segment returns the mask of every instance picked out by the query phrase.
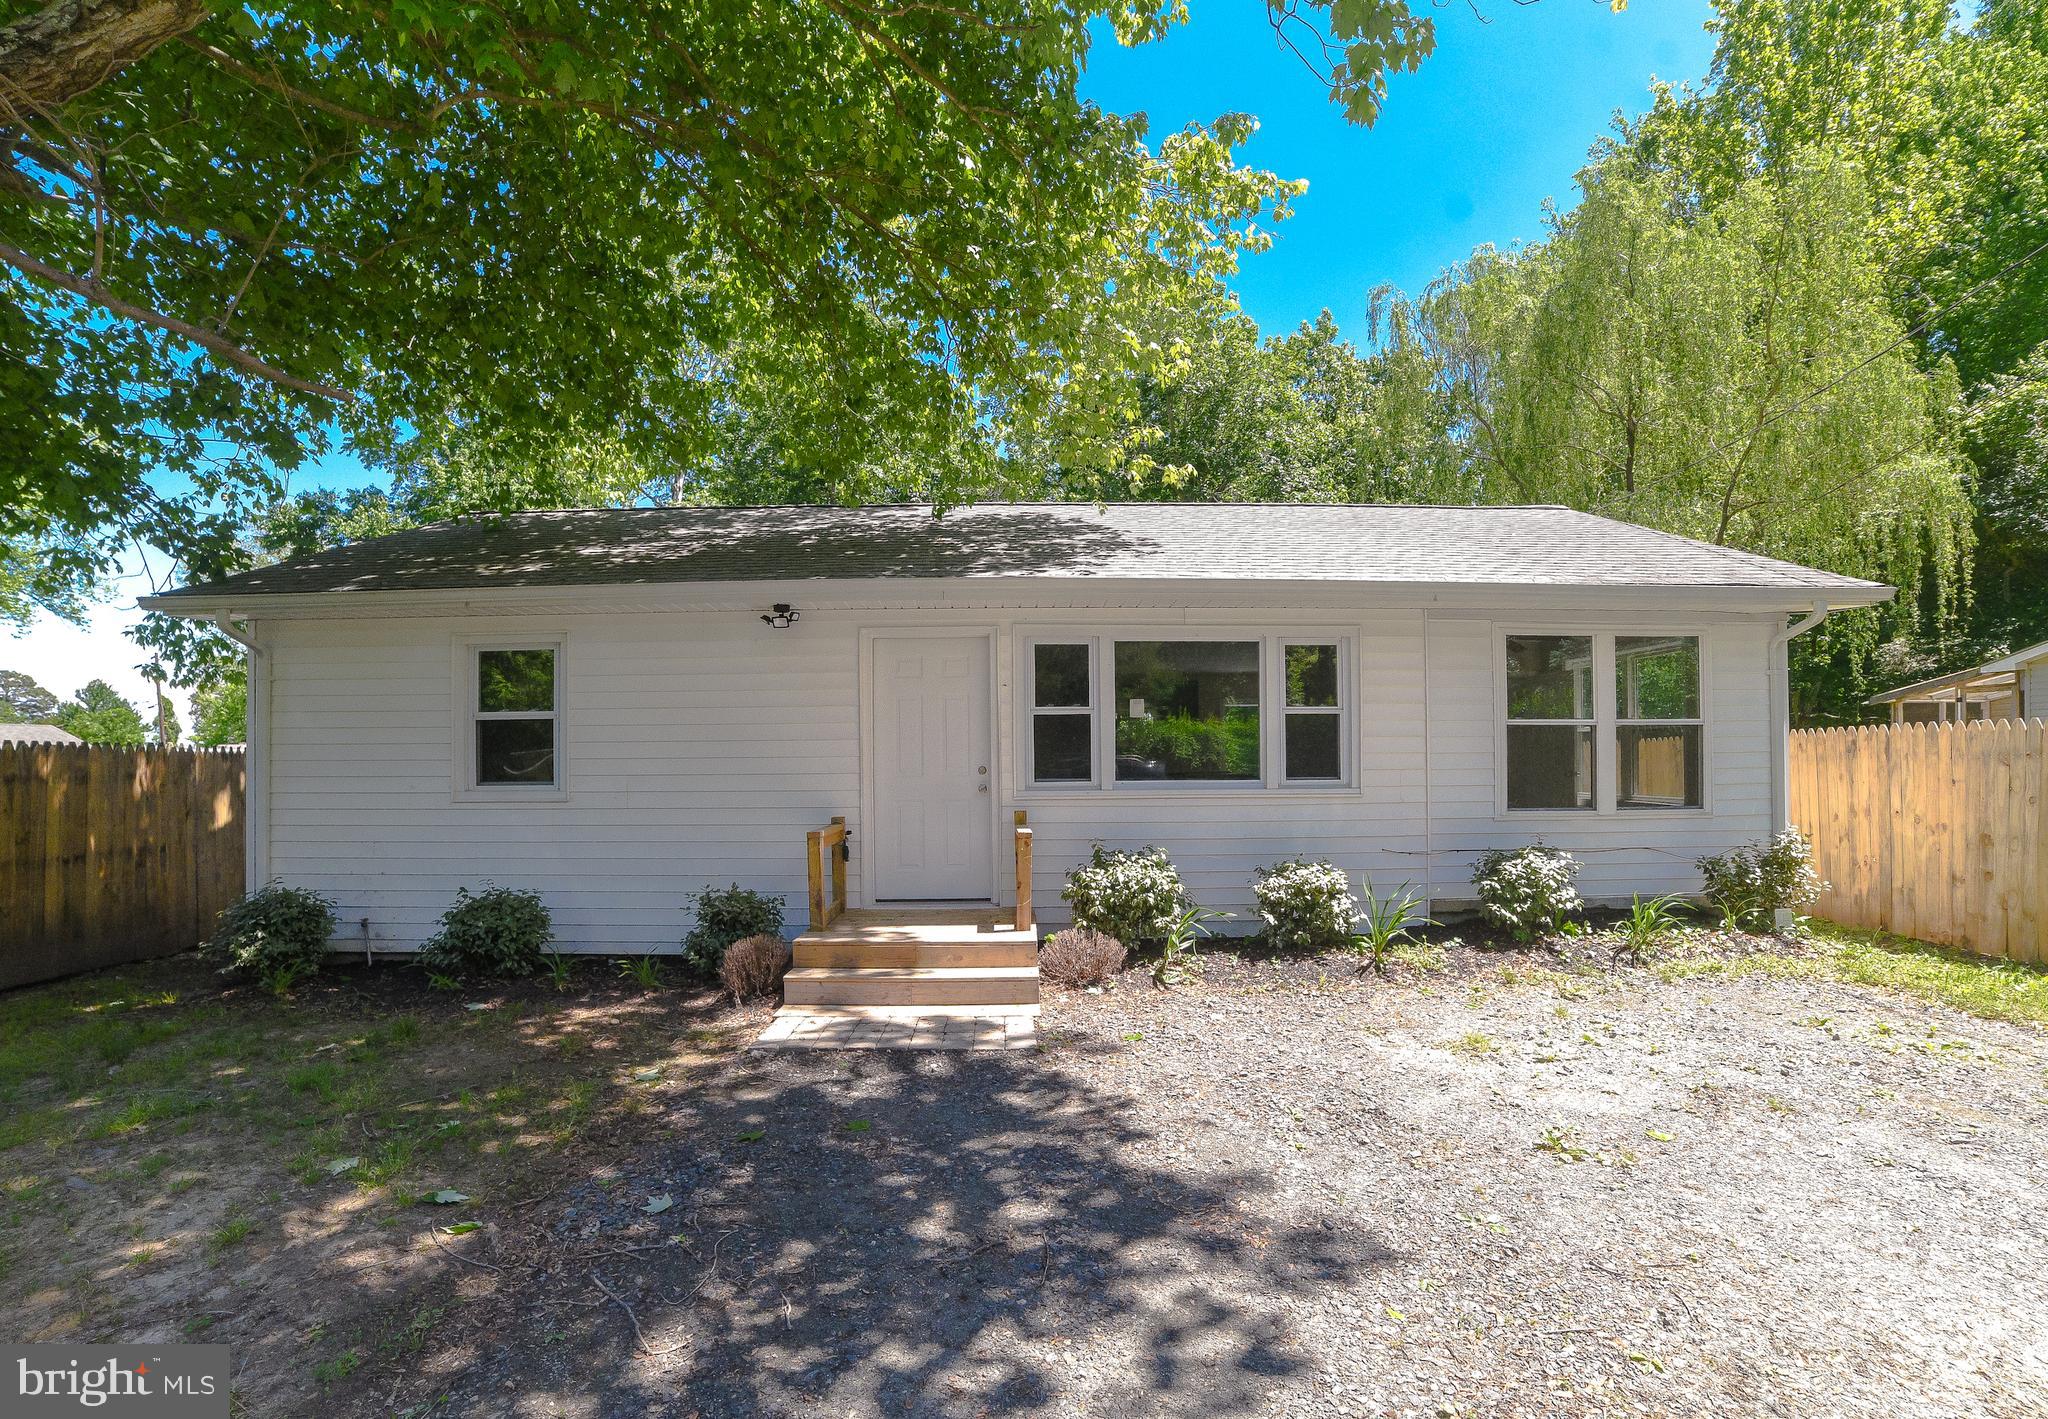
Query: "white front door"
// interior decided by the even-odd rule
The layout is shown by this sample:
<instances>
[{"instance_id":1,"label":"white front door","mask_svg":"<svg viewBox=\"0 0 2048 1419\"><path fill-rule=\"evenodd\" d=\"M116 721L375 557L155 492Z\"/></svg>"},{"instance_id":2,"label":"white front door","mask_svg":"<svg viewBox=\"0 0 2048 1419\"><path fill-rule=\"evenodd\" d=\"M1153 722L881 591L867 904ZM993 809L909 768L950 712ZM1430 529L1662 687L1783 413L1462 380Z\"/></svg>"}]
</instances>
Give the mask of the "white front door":
<instances>
[{"instance_id":1,"label":"white front door","mask_svg":"<svg viewBox=\"0 0 2048 1419\"><path fill-rule=\"evenodd\" d=\"M902 637L878 637L873 641L874 773L873 883L868 894L875 900L991 900L994 889L992 834L992 739L989 646L986 637Z\"/></svg>"}]
</instances>

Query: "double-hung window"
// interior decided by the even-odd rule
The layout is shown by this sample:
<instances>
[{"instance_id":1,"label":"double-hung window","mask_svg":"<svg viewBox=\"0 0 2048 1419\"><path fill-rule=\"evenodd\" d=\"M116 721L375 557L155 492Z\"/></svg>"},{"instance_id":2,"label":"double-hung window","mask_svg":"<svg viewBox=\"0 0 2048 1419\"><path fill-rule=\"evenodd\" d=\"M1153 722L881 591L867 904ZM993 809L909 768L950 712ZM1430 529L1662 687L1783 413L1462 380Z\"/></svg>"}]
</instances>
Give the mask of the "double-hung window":
<instances>
[{"instance_id":1,"label":"double-hung window","mask_svg":"<svg viewBox=\"0 0 2048 1419\"><path fill-rule=\"evenodd\" d=\"M1510 634L1505 637L1504 805L1509 810L1601 811L1703 807L1704 803L1703 720L1699 637L1690 635Z\"/></svg>"},{"instance_id":2,"label":"double-hung window","mask_svg":"<svg viewBox=\"0 0 2048 1419\"><path fill-rule=\"evenodd\" d=\"M1027 640L1020 664L1026 678L1020 706L1028 719L1021 770L1026 785L1047 789L1206 786L1219 788L1332 787L1351 781L1349 643L1341 639L1222 632L1178 638L1134 635L1044 636Z\"/></svg>"},{"instance_id":3,"label":"double-hung window","mask_svg":"<svg viewBox=\"0 0 2048 1419\"><path fill-rule=\"evenodd\" d=\"M1290 783L1335 782L1345 779L1341 644L1334 642L1286 642L1280 650L1284 687L1283 778Z\"/></svg>"},{"instance_id":4,"label":"double-hung window","mask_svg":"<svg viewBox=\"0 0 2048 1419\"><path fill-rule=\"evenodd\" d=\"M1040 642L1032 647L1031 747L1035 782L1051 784L1086 784L1094 781L1094 675L1093 644L1086 642L1066 643Z\"/></svg>"},{"instance_id":5,"label":"double-hung window","mask_svg":"<svg viewBox=\"0 0 2048 1419\"><path fill-rule=\"evenodd\" d=\"M466 691L464 788L476 797L524 791L559 792L562 787L563 736L561 646L559 642L474 643L464 647Z\"/></svg>"},{"instance_id":6,"label":"double-hung window","mask_svg":"<svg viewBox=\"0 0 2048 1419\"><path fill-rule=\"evenodd\" d=\"M1596 806L1596 727L1594 637L1566 635L1510 635L1506 641L1507 737L1506 803L1511 810L1537 808L1590 810Z\"/></svg>"},{"instance_id":7,"label":"double-hung window","mask_svg":"<svg viewBox=\"0 0 2048 1419\"><path fill-rule=\"evenodd\" d=\"M1699 642L1696 636L1616 636L1614 649L1615 671L1618 808L1700 807L1702 803L1702 733Z\"/></svg>"}]
</instances>

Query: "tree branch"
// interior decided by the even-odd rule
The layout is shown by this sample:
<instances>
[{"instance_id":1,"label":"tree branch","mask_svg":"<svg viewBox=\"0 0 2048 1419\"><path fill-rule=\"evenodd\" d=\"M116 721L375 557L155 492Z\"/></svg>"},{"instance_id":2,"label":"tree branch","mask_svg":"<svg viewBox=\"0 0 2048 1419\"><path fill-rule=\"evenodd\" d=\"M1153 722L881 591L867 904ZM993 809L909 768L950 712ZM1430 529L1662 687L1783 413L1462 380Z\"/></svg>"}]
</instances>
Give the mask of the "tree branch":
<instances>
[{"instance_id":1,"label":"tree branch","mask_svg":"<svg viewBox=\"0 0 2048 1419\"><path fill-rule=\"evenodd\" d=\"M388 131L415 134L426 131L421 125L371 114L346 106L293 86L274 74L268 74L245 63L215 46L190 36L180 36L178 42L203 56L216 66L255 86L349 123L380 128Z\"/></svg>"},{"instance_id":2,"label":"tree branch","mask_svg":"<svg viewBox=\"0 0 2048 1419\"><path fill-rule=\"evenodd\" d=\"M177 318L137 306L112 294L97 282L64 272L4 242L0 242L0 261L27 275L79 296L124 319L157 328L195 343L219 358L270 383L341 402L353 403L356 397L351 391L294 376L272 365L220 335Z\"/></svg>"},{"instance_id":3,"label":"tree branch","mask_svg":"<svg viewBox=\"0 0 2048 1419\"><path fill-rule=\"evenodd\" d=\"M55 108L97 87L112 74L142 58L158 46L198 26L209 14L205 0L54 0L43 9L0 27L0 111L23 116Z\"/></svg>"}]
</instances>

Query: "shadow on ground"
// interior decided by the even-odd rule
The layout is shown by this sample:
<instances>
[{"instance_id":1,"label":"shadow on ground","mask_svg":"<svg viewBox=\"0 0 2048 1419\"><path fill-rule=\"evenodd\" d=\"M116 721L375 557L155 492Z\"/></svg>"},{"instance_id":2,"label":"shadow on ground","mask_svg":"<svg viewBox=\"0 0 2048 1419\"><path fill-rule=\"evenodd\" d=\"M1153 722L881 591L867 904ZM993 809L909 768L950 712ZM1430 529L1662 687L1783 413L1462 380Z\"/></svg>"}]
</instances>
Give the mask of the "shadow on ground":
<instances>
[{"instance_id":1,"label":"shadow on ground","mask_svg":"<svg viewBox=\"0 0 2048 1419\"><path fill-rule=\"evenodd\" d=\"M445 1398L445 1413L984 1415L1047 1412L1064 1390L1086 1390L1090 1413L1222 1415L1247 1413L1303 1366L1281 1321L1285 1296L1344 1283L1394 1258L1348 1217L1275 1230L1260 1215L1265 1178L1215 1162L1147 1156L1148 1138L1118 1105L1041 1059L893 1053L749 1056L674 1109L678 1141L617 1164L616 1177L577 1186L546 1205L528 1239L495 1238L470 1255L507 1269L484 1274L460 1328L477 1339L427 1354L392 1408Z\"/></svg>"}]
</instances>

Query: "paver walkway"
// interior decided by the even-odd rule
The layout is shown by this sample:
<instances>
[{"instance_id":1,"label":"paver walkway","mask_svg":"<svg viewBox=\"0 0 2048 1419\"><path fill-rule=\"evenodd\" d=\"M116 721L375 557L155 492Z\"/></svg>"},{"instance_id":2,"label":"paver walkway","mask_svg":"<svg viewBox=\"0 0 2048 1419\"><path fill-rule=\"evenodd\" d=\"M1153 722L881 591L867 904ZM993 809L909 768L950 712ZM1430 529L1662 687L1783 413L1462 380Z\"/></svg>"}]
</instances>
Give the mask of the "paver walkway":
<instances>
[{"instance_id":1,"label":"paver walkway","mask_svg":"<svg viewBox=\"0 0 2048 1419\"><path fill-rule=\"evenodd\" d=\"M784 1009L774 1017L751 1047L758 1049L887 1049L990 1050L1035 1048L1038 1042L1036 1009L955 1009L921 1010L914 1008L837 1013L801 1013Z\"/></svg>"}]
</instances>

